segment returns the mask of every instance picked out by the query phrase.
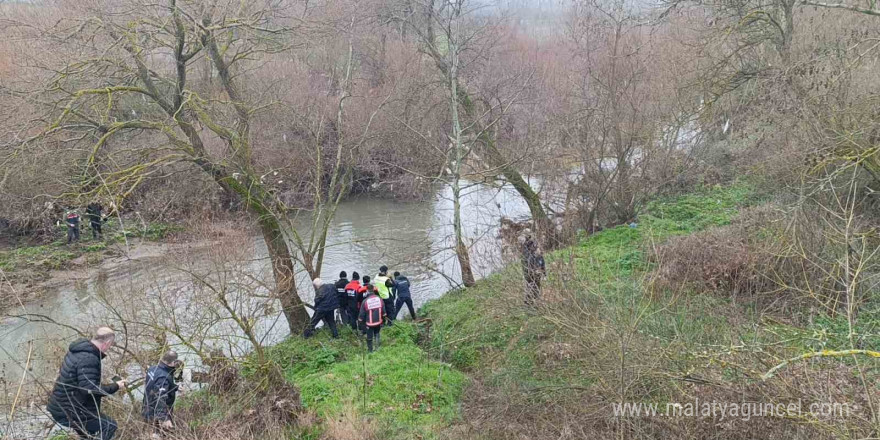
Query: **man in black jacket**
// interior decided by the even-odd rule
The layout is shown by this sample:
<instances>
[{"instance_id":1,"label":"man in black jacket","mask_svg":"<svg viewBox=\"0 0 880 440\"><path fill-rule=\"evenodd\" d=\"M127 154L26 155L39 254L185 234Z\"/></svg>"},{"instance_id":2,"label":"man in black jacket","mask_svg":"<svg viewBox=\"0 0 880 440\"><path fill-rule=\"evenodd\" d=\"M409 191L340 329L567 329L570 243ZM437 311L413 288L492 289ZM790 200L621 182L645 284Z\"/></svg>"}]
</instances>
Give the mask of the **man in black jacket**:
<instances>
[{"instance_id":1,"label":"man in black jacket","mask_svg":"<svg viewBox=\"0 0 880 440\"><path fill-rule=\"evenodd\" d=\"M335 284L335 288L337 293L337 297L339 310L339 314L342 324L345 325L349 323L348 310L348 301L345 287L349 282L346 271L341 271L338 279Z\"/></svg>"},{"instance_id":2,"label":"man in black jacket","mask_svg":"<svg viewBox=\"0 0 880 440\"><path fill-rule=\"evenodd\" d=\"M172 414L178 388L174 378L174 372L180 365L177 352L169 350L162 357L158 365L150 367L147 372L145 384L142 414L146 421L161 429L169 430L173 428Z\"/></svg>"},{"instance_id":3,"label":"man in black jacket","mask_svg":"<svg viewBox=\"0 0 880 440\"><path fill-rule=\"evenodd\" d=\"M107 440L113 437L117 428L116 422L100 412L102 398L113 394L120 390L125 390L126 383L121 380L114 383L101 385L101 360L115 341L115 333L111 328L101 327L92 340L81 339L72 343L60 369L59 376L55 383L47 408L53 419L60 425L72 428L81 438Z\"/></svg>"},{"instance_id":4,"label":"man in black jacket","mask_svg":"<svg viewBox=\"0 0 880 440\"><path fill-rule=\"evenodd\" d=\"M97 239L103 236L101 227L103 220L102 212L103 208L97 201L94 201L88 205L86 210L86 214L89 220L91 230L92 230L93 239Z\"/></svg>"},{"instance_id":5,"label":"man in black jacket","mask_svg":"<svg viewBox=\"0 0 880 440\"><path fill-rule=\"evenodd\" d=\"M394 272L395 282L395 290L397 294L394 310L395 315L400 313L403 306L405 303L413 320L417 319L411 296L410 287L410 282L407 277L400 274L400 272Z\"/></svg>"},{"instance_id":6,"label":"man in black jacket","mask_svg":"<svg viewBox=\"0 0 880 440\"><path fill-rule=\"evenodd\" d=\"M303 337L308 338L312 335L318 323L323 320L324 324L330 328L334 338L338 338L338 331L334 317L334 313L338 306L338 299L335 285L329 283L325 284L320 278L313 279L313 284L316 290L315 301L315 309L310 322L304 332Z\"/></svg>"},{"instance_id":7,"label":"man in black jacket","mask_svg":"<svg viewBox=\"0 0 880 440\"><path fill-rule=\"evenodd\" d=\"M540 298L540 284L542 279L546 274L545 261L542 254L539 250L537 244L531 236L527 236L523 247L521 260L523 269L523 273L526 284L525 304L530 305L534 305Z\"/></svg>"}]
</instances>

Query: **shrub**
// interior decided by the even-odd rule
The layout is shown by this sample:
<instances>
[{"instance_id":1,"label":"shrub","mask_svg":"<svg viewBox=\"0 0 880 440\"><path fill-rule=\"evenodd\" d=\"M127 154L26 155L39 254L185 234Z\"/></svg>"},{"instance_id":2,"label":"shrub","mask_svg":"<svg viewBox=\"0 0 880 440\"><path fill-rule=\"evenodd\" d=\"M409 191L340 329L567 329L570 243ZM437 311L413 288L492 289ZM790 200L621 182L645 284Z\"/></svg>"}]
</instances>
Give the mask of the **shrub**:
<instances>
[{"instance_id":1,"label":"shrub","mask_svg":"<svg viewBox=\"0 0 880 440\"><path fill-rule=\"evenodd\" d=\"M733 295L758 293L767 287L767 280L759 273L761 263L765 262L765 256L749 244L747 233L740 226L725 226L686 236L675 237L659 247L656 258L659 264L657 275L660 285L675 291L683 289L722 292Z\"/></svg>"}]
</instances>

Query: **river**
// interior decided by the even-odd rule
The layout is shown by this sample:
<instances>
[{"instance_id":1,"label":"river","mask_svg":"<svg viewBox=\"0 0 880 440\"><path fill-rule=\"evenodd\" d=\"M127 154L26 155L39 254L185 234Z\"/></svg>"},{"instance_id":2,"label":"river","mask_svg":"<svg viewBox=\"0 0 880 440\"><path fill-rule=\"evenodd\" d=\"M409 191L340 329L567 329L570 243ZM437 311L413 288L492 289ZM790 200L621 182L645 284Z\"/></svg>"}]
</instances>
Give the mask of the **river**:
<instances>
[{"instance_id":1,"label":"river","mask_svg":"<svg viewBox=\"0 0 880 440\"><path fill-rule=\"evenodd\" d=\"M85 330L109 319L106 297L113 308L127 307L149 308L153 298L177 291L177 298L192 298L179 292L192 287L192 276L179 270L179 258L174 265L166 255L130 260L96 271L87 278L51 287L36 300L10 312L20 314L40 314L62 325L10 317L0 322L0 371L5 398L0 404L9 404L22 377L23 366L27 363L29 372L26 382L34 395L43 394L36 382L47 383L53 381L66 346L75 336L74 331L63 326ZM331 223L321 277L334 282L341 270L374 276L382 263L410 277L413 299L417 308L427 301L438 297L460 282L458 264L453 251L451 190L445 186L429 200L405 203L366 197L355 197L341 203ZM510 187L501 189L475 185L466 190L462 202L462 218L465 235L470 243L473 268L477 277L484 277L502 265L501 246L497 237L500 217L521 218L528 216L528 207ZM252 258L242 263L245 270L266 279L269 268L264 241L259 236L250 238ZM259 321L258 328L266 343L271 344L287 336L286 322L278 312L270 312ZM298 275L298 286L304 301L312 302L313 291L305 273ZM202 306L184 301L176 304L175 316L184 319ZM206 249L195 246L186 255L188 261L201 261ZM219 334L231 329L227 326L206 330ZM237 352L236 347L221 347L228 352ZM298 230L304 234L308 229L301 225ZM399 317L409 316L404 310ZM191 331L207 331L200 327Z\"/></svg>"}]
</instances>

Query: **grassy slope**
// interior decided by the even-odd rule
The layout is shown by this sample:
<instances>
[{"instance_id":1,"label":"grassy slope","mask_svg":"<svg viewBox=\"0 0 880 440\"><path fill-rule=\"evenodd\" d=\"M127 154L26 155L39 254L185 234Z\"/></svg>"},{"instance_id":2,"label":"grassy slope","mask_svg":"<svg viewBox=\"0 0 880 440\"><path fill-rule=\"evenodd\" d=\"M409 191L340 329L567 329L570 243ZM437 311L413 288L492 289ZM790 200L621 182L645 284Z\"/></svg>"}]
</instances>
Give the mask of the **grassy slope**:
<instances>
[{"instance_id":1,"label":"grassy slope","mask_svg":"<svg viewBox=\"0 0 880 440\"><path fill-rule=\"evenodd\" d=\"M303 404L323 419L338 418L353 412L374 421L381 439L432 438L435 432L451 423L458 414L458 404L466 376L445 363L435 361L418 345L419 333L417 326L410 321L399 321L396 325L382 330L382 346L372 354L367 353L364 341L347 328L342 329L340 340L332 340L324 329L308 340L293 338L271 348L268 353L284 370L286 378L300 387Z\"/></svg>"},{"instance_id":2,"label":"grassy slope","mask_svg":"<svg viewBox=\"0 0 880 440\"><path fill-rule=\"evenodd\" d=\"M468 373L486 380L489 385L523 390L538 387L588 386L594 379L575 368L541 369L544 353L536 346L555 338L560 331L556 326L499 296L512 282L519 286L520 275L514 266L480 281L474 288L453 291L422 308L430 319L419 328L410 323L383 330L383 347L377 353L364 357L362 342L346 329L341 340L332 340L324 330L310 340L292 338L270 349L270 354L285 370L286 377L301 388L304 405L326 419L354 411L380 421L384 431L379 434L386 438L431 438L439 427L448 425L459 417L459 401ZM573 256L583 277L624 288L646 268L641 245L649 235L656 239L675 234L682 234L729 222L749 199L749 187L735 186L677 199L674 203L656 202L651 209L652 215L644 215L638 228L619 227L594 235L577 246L558 251L548 257L550 264ZM688 310L681 309L677 321L693 326L700 325L710 328L718 323L711 320L703 322L690 320ZM365 410L363 388L365 370L368 384ZM419 331L430 336L419 344ZM706 298L711 307L715 300Z\"/></svg>"},{"instance_id":3,"label":"grassy slope","mask_svg":"<svg viewBox=\"0 0 880 440\"><path fill-rule=\"evenodd\" d=\"M757 313L757 307L741 297L736 303L724 295L657 292L649 280L655 263L649 257L652 247L673 236L690 234L712 227L729 224L743 208L761 202L748 185L740 184L725 188L715 187L681 197L651 202L635 228L622 226L601 232L547 256L549 277L544 289L548 307L530 312L520 305L521 276L515 266L480 282L472 289L451 293L424 306L423 315L432 319L431 351L480 382L474 393L484 395L464 408L490 407L507 414L498 417L490 410L469 423L478 434L498 418L488 437L511 437L522 434L537 437L574 435L561 427L570 419L578 420L569 428L601 414L596 423L583 431L587 435L619 433L607 402L619 401L652 402L687 401L697 396L735 402L737 389L752 391L751 399L758 398L767 386L742 371L763 372L787 358L818 349L848 349L846 317L817 315L809 324L798 325ZM789 429L768 419L720 427L690 419L676 426L677 421L631 425L627 428L648 437L688 434L697 437L718 435L719 430L749 438ZM863 347L880 347L880 316L876 306L864 306L855 332ZM852 369L843 373L835 364L853 365L852 358L807 362L785 373L791 375L848 375L851 383L860 384ZM848 402L858 398L861 389L844 384L838 390L851 390L835 397ZM626 388L617 388L621 352L626 353ZM702 386L683 383L681 377L703 377L722 386ZM878 364L862 363L868 382L877 384ZM773 388L768 396L788 395L786 391ZM710 433L694 434L699 429L715 430ZM536 413L533 419L522 416Z\"/></svg>"},{"instance_id":4,"label":"grassy slope","mask_svg":"<svg viewBox=\"0 0 880 440\"><path fill-rule=\"evenodd\" d=\"M520 305L521 276L515 264L477 283L476 287L453 291L421 308L426 320L418 325L406 322L383 331L383 347L376 353L365 356L362 341L346 328L341 340L332 340L324 330L310 340L291 339L268 350L271 356L283 367L287 378L301 388L303 403L326 421L353 414L377 422L379 438L492 438L478 421L472 432L446 429L474 416L462 413L462 399L489 389L500 399L481 401L488 413L510 411L519 436L548 429L528 417L530 410L581 407L586 412L603 409L566 390L610 390L604 367L615 364L615 342L628 341L644 356L633 360L683 377L705 360L691 354L697 350L742 345L744 339L789 341L784 353L796 354L807 348L831 348L844 343L845 320L821 317L807 329L751 317L748 304L735 304L720 295L685 295L670 301L651 300L645 281L654 266L646 256L653 245L664 239L730 223L743 207L759 202L748 185L710 188L690 195L651 203L635 228L623 226L603 231L547 256L550 275L544 292L563 306L559 309L528 310ZM667 376L647 374L634 380L632 398L660 402L689 395L689 390ZM589 310L584 323L565 321L567 309ZM327 424L296 434L300 438L318 438ZM631 339L606 333L625 328L635 329ZM720 376L737 374L728 368L721 368ZM580 339L571 335L583 330L588 335ZM560 294L568 295L564 301L557 300Z\"/></svg>"},{"instance_id":5,"label":"grassy slope","mask_svg":"<svg viewBox=\"0 0 880 440\"><path fill-rule=\"evenodd\" d=\"M535 334L552 335L554 329L545 319L522 309L498 307L499 303L506 303L510 299L498 297L513 284L518 284L520 276L515 267L480 281L474 288L449 294L424 306L424 313L433 320L431 345L455 366L463 369L484 371L494 365L504 365L502 369L489 372L497 381L510 374L510 380L532 382L557 382L559 370L545 377L531 369L536 353ZM576 246L557 251L546 257L552 269L555 263L574 262L579 278L587 280L607 295L602 304L590 304L613 308L616 294L624 295L632 289L637 289L641 278L650 267L644 256L645 248L672 235L688 234L712 226L728 224L743 207L752 201L749 186L739 185L727 188L716 188L671 200L662 200L652 203L636 227L622 226L600 232L583 240ZM663 318L664 324L648 322L647 327L657 324L656 330L665 331L674 326L677 333L696 334L704 333L708 337L712 332L689 331L681 326L712 328L721 323L711 319L701 323L693 309L715 307L724 301L704 296L697 304L687 304L676 310L668 310ZM463 335L474 335L460 342L451 342ZM549 282L553 282L554 273L551 268ZM590 378L575 378L588 382Z\"/></svg>"}]
</instances>

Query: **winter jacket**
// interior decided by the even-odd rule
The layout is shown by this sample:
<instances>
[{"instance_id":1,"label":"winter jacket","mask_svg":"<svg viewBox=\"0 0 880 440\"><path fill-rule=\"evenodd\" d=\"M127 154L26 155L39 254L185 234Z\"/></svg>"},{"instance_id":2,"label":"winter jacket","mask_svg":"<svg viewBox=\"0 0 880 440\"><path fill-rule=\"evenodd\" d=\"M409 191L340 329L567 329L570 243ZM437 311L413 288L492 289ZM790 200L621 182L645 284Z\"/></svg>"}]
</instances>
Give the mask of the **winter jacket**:
<instances>
[{"instance_id":1,"label":"winter jacket","mask_svg":"<svg viewBox=\"0 0 880 440\"><path fill-rule=\"evenodd\" d=\"M358 319L366 324L367 327L380 327L386 316L384 301L378 296L374 294L370 294L363 299Z\"/></svg>"},{"instance_id":2,"label":"winter jacket","mask_svg":"<svg viewBox=\"0 0 880 440\"><path fill-rule=\"evenodd\" d=\"M335 287L337 295L339 308L346 308L348 301L346 293L346 287L350 281L346 278L341 278L335 282Z\"/></svg>"},{"instance_id":3,"label":"winter jacket","mask_svg":"<svg viewBox=\"0 0 880 440\"><path fill-rule=\"evenodd\" d=\"M406 276L400 276L396 277L395 284L395 288L398 298L411 298L410 287L410 282Z\"/></svg>"},{"instance_id":4,"label":"winter jacket","mask_svg":"<svg viewBox=\"0 0 880 440\"><path fill-rule=\"evenodd\" d=\"M55 420L63 425L75 419L84 424L87 420L98 419L102 398L117 393L119 386L115 383L101 385L101 360L104 356L96 346L86 339L82 339L74 342L69 346L69 350L64 359L48 403L47 409Z\"/></svg>"},{"instance_id":5,"label":"winter jacket","mask_svg":"<svg viewBox=\"0 0 880 440\"><path fill-rule=\"evenodd\" d=\"M390 298L391 294L391 289L393 288L394 284L393 280L386 276L378 275L373 279L373 283L376 289L378 296L384 300Z\"/></svg>"},{"instance_id":6,"label":"winter jacket","mask_svg":"<svg viewBox=\"0 0 880 440\"><path fill-rule=\"evenodd\" d=\"M360 284L359 280L354 280L345 285L345 291L347 299L347 306L350 308L359 308L361 302L363 298L363 294L366 290L366 288Z\"/></svg>"},{"instance_id":7,"label":"winter jacket","mask_svg":"<svg viewBox=\"0 0 880 440\"><path fill-rule=\"evenodd\" d=\"M79 227L80 219L79 215L75 213L69 213L66 217L66 221L68 228L75 229Z\"/></svg>"},{"instance_id":8,"label":"winter jacket","mask_svg":"<svg viewBox=\"0 0 880 440\"><path fill-rule=\"evenodd\" d=\"M527 277L534 278L541 276L545 270L545 261L542 254L538 253L537 251L533 251L524 246L522 257L522 264L524 273Z\"/></svg>"},{"instance_id":9,"label":"winter jacket","mask_svg":"<svg viewBox=\"0 0 880 440\"><path fill-rule=\"evenodd\" d=\"M92 203L87 206L86 213L89 219L90 223L95 224L100 224L102 221L102 209L103 209L101 205L96 203Z\"/></svg>"},{"instance_id":10,"label":"winter jacket","mask_svg":"<svg viewBox=\"0 0 880 440\"><path fill-rule=\"evenodd\" d=\"M316 293L315 302L315 312L331 312L335 310L339 307L339 303L335 285L327 283L329 284L324 284L319 287Z\"/></svg>"},{"instance_id":11,"label":"winter jacket","mask_svg":"<svg viewBox=\"0 0 880 440\"><path fill-rule=\"evenodd\" d=\"M147 372L144 393L142 414L146 421L151 421L155 420L162 422L170 419L178 388L173 376L174 369L163 363L150 367Z\"/></svg>"}]
</instances>

